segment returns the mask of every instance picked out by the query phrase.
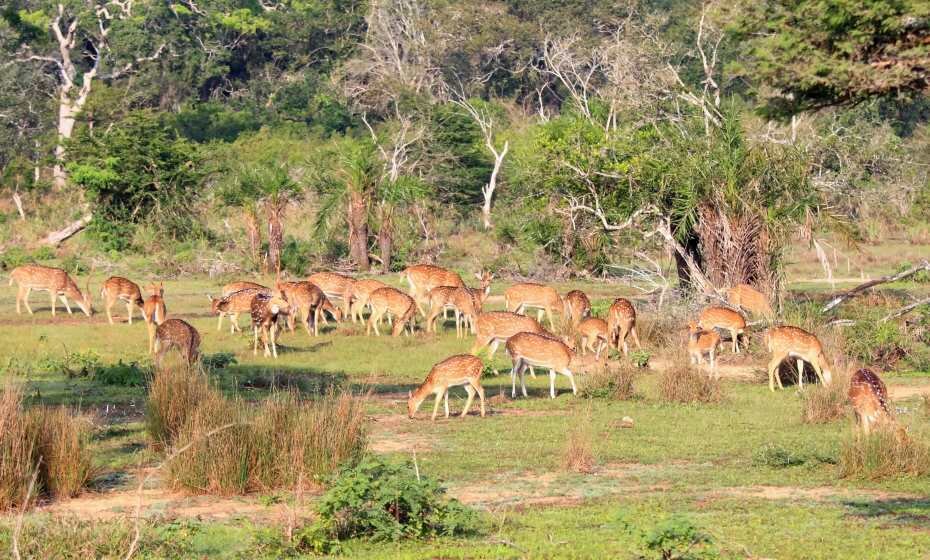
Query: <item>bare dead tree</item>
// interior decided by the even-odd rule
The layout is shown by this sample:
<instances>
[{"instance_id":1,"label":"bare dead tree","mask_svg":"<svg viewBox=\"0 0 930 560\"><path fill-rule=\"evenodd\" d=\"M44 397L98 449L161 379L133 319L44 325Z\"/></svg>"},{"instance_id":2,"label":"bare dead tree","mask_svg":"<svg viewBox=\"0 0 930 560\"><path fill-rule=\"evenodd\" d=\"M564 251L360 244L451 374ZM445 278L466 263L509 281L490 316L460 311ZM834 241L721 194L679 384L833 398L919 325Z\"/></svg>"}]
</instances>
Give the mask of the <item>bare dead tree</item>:
<instances>
[{"instance_id":1,"label":"bare dead tree","mask_svg":"<svg viewBox=\"0 0 930 560\"><path fill-rule=\"evenodd\" d=\"M464 94L459 96L451 101L466 111L479 127L483 135L486 147L494 159L494 164L488 181L482 188L483 201L482 208L482 219L484 229L492 228L491 213L493 196L497 188L498 176L509 149L509 140L505 140L500 149L495 142L495 122L489 111L478 107L473 103L464 98Z\"/></svg>"}]
</instances>

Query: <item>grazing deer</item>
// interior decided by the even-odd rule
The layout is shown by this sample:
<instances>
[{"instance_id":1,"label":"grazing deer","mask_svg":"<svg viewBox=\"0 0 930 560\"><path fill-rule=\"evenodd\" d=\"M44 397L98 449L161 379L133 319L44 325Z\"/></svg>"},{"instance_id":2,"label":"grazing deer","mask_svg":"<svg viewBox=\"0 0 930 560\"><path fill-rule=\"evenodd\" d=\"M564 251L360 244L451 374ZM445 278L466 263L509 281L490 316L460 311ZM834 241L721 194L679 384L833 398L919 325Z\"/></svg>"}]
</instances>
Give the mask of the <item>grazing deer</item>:
<instances>
[{"instance_id":1,"label":"grazing deer","mask_svg":"<svg viewBox=\"0 0 930 560\"><path fill-rule=\"evenodd\" d=\"M563 313L563 302L561 297L554 288L536 283L519 283L509 287L504 293L505 304L506 310L522 314L531 308L537 309L537 321L541 322L544 314L548 317L550 329L555 329L552 314L553 309Z\"/></svg>"},{"instance_id":2,"label":"grazing deer","mask_svg":"<svg viewBox=\"0 0 930 560\"><path fill-rule=\"evenodd\" d=\"M73 314L67 299L72 299L88 317L92 316L93 310L88 282L83 294L67 272L62 269L37 265L24 265L11 270L9 285L12 286L14 282L18 285L16 304L17 315L21 313L20 305L21 301L30 315L34 313L29 305L28 298L32 290L49 292L50 296L52 316L56 316L56 298L60 298L68 313Z\"/></svg>"},{"instance_id":3,"label":"grazing deer","mask_svg":"<svg viewBox=\"0 0 930 560\"><path fill-rule=\"evenodd\" d=\"M765 344L772 357L768 365L769 382L770 390L774 392L776 380L779 388L784 388L777 373L778 367L784 359L791 357L798 359L799 387L803 387L803 361L811 364L823 385L829 385L833 379L828 367L829 363L823 351L822 344L815 335L797 327L791 326L780 326L768 329L765 334Z\"/></svg>"},{"instance_id":4,"label":"grazing deer","mask_svg":"<svg viewBox=\"0 0 930 560\"><path fill-rule=\"evenodd\" d=\"M696 364L702 364L705 356L707 354L712 371L716 371L716 354L721 341L720 335L714 330L704 330L699 327L696 322L690 321L688 324L689 336L687 348L691 363Z\"/></svg>"},{"instance_id":5,"label":"grazing deer","mask_svg":"<svg viewBox=\"0 0 930 560\"><path fill-rule=\"evenodd\" d=\"M267 287L261 284L249 281L234 281L223 286L220 296L225 297L236 292L247 289L257 289L267 291Z\"/></svg>"},{"instance_id":6,"label":"grazing deer","mask_svg":"<svg viewBox=\"0 0 930 560\"><path fill-rule=\"evenodd\" d=\"M577 329L581 321L591 315L591 303L587 295L582 290L572 290L567 293L563 299L564 304L563 315L570 323L573 329Z\"/></svg>"},{"instance_id":7,"label":"grazing deer","mask_svg":"<svg viewBox=\"0 0 930 560\"><path fill-rule=\"evenodd\" d=\"M490 292L490 286L494 275L489 272L475 273L481 283L479 288L441 286L431 289L428 295L430 313L426 320L427 332L432 328L435 332L435 321L440 314L444 315L446 310L450 309L454 310L457 337L464 337L466 327L471 329L474 334L474 319L481 311L485 300Z\"/></svg>"},{"instance_id":8,"label":"grazing deer","mask_svg":"<svg viewBox=\"0 0 930 560\"><path fill-rule=\"evenodd\" d=\"M869 369L864 368L857 371L853 374L848 391L848 397L854 409L857 424L863 434L868 435L873 427L892 420L887 391L885 384L878 375Z\"/></svg>"},{"instance_id":9,"label":"grazing deer","mask_svg":"<svg viewBox=\"0 0 930 560\"><path fill-rule=\"evenodd\" d=\"M743 316L738 312L725 307L711 306L702 311L697 322L697 326L704 330L710 330L718 328L729 332L732 340L733 353L739 353L739 336L744 334L746 326L746 322Z\"/></svg>"},{"instance_id":10,"label":"grazing deer","mask_svg":"<svg viewBox=\"0 0 930 560\"><path fill-rule=\"evenodd\" d=\"M601 351L610 347L608 323L602 319L594 317L589 317L580 321L577 325L576 330L581 338L581 354L586 356L588 349L595 353L595 358L599 360Z\"/></svg>"},{"instance_id":11,"label":"grazing deer","mask_svg":"<svg viewBox=\"0 0 930 560\"><path fill-rule=\"evenodd\" d=\"M628 356L629 350L627 339L631 335L638 349L642 347L641 346L636 328L636 313L635 309L630 301L624 298L616 298L609 309L607 321L608 327L608 340L609 338L608 351L612 345L619 352L622 350L624 356Z\"/></svg>"},{"instance_id":12,"label":"grazing deer","mask_svg":"<svg viewBox=\"0 0 930 560\"><path fill-rule=\"evenodd\" d=\"M266 295L271 292L265 288L248 288L231 293L223 298L214 298L208 294L211 304L211 312L219 315L217 330L221 330L223 319L227 314L230 318L230 333L234 333L241 330L238 319L240 313L250 313L252 300L257 295L261 294Z\"/></svg>"},{"instance_id":13,"label":"grazing deer","mask_svg":"<svg viewBox=\"0 0 930 560\"><path fill-rule=\"evenodd\" d=\"M493 357L500 343L504 342L516 334L522 332L528 332L541 334L547 331L533 318L511 312L501 311L479 313L475 321L476 335L476 340L471 350L470 354L476 354L490 344L489 360Z\"/></svg>"},{"instance_id":14,"label":"grazing deer","mask_svg":"<svg viewBox=\"0 0 930 560\"><path fill-rule=\"evenodd\" d=\"M727 290L726 294L728 302L735 307L761 317L770 322L774 320L775 314L767 297L763 294L747 284L739 284Z\"/></svg>"},{"instance_id":15,"label":"grazing deer","mask_svg":"<svg viewBox=\"0 0 930 560\"><path fill-rule=\"evenodd\" d=\"M250 315L254 338L253 355L257 355L258 345L260 334L264 347L264 357L271 355L277 359L276 340L277 336L279 315L287 315L290 310L290 305L285 295L279 289L269 293L259 293L253 297L250 307Z\"/></svg>"},{"instance_id":16,"label":"grazing deer","mask_svg":"<svg viewBox=\"0 0 930 560\"><path fill-rule=\"evenodd\" d=\"M339 300L342 302L342 308L341 317L348 317L350 313L352 290L355 280L348 276L342 274L331 272L318 272L308 277L308 281L318 286L330 301Z\"/></svg>"},{"instance_id":17,"label":"grazing deer","mask_svg":"<svg viewBox=\"0 0 930 560\"><path fill-rule=\"evenodd\" d=\"M115 324L111 312L112 307L117 301L121 301L125 303L127 308L128 324L132 325L133 313L134 308L138 306L143 315L143 319L145 319L144 303L139 286L133 282L123 277L116 276L112 276L105 281L101 290L101 297L105 303L105 309L109 324Z\"/></svg>"},{"instance_id":18,"label":"grazing deer","mask_svg":"<svg viewBox=\"0 0 930 560\"><path fill-rule=\"evenodd\" d=\"M412 297L394 288L388 287L378 289L371 293L369 300L371 310L366 329L366 334L370 334L373 327L376 336L380 336L378 325L385 314L390 313L394 318L392 336L399 336L407 328L412 336L416 310L416 303Z\"/></svg>"},{"instance_id":19,"label":"grazing deer","mask_svg":"<svg viewBox=\"0 0 930 560\"><path fill-rule=\"evenodd\" d=\"M162 324L166 319L166 306L163 299L164 293L163 283L155 284L149 285L150 296L144 301L143 308L143 316L147 327L149 339L149 353L154 354L154 345L156 330L157 326Z\"/></svg>"},{"instance_id":20,"label":"grazing deer","mask_svg":"<svg viewBox=\"0 0 930 560\"><path fill-rule=\"evenodd\" d=\"M373 279L362 279L354 282L351 287L351 292L350 317L353 323L358 319L359 322L363 321L362 313L365 307L368 306L368 301L371 293L378 289L388 287L386 283Z\"/></svg>"},{"instance_id":21,"label":"grazing deer","mask_svg":"<svg viewBox=\"0 0 930 560\"><path fill-rule=\"evenodd\" d=\"M550 398L555 398L555 378L557 373L567 376L571 382L573 394L577 394L577 390L572 372L569 368L574 357L574 351L563 341L550 335L521 332L507 339L506 349L513 363L511 371L512 387L512 398L516 398L516 376L520 375L521 389L523 396L527 396L525 384L525 370L530 366L548 368L550 380Z\"/></svg>"},{"instance_id":22,"label":"grazing deer","mask_svg":"<svg viewBox=\"0 0 930 560\"><path fill-rule=\"evenodd\" d=\"M418 264L406 268L400 274L401 281L406 280L410 287L410 294L413 298L420 314L425 318L426 314L420 303L432 289L441 286L464 287L465 285L460 275L453 271L438 266L426 264Z\"/></svg>"},{"instance_id":23,"label":"grazing deer","mask_svg":"<svg viewBox=\"0 0 930 560\"><path fill-rule=\"evenodd\" d=\"M155 362L160 365L164 355L170 348L177 348L189 365L193 364L199 356L200 335L196 329L188 323L180 319L168 319L158 325L155 331L154 344Z\"/></svg>"},{"instance_id":24,"label":"grazing deer","mask_svg":"<svg viewBox=\"0 0 930 560\"><path fill-rule=\"evenodd\" d=\"M408 394L408 416L412 419L425 399L430 395L435 395L435 402L431 420L435 420L438 413L440 401L445 400L445 418L449 417L448 395L450 387L459 386L465 386L468 397L460 417L466 416L476 393L479 397L481 416L485 417L485 394L480 382L480 378L483 370L483 364L480 359L472 355L456 355L445 359L432 367L425 381L413 392Z\"/></svg>"},{"instance_id":25,"label":"grazing deer","mask_svg":"<svg viewBox=\"0 0 930 560\"><path fill-rule=\"evenodd\" d=\"M289 282L279 282L275 286L284 295L290 305L291 311L287 315L287 326L290 331L294 332L296 320L299 319L307 331L308 335L315 336L319 334L319 324L323 310L323 303L327 298L317 286L307 281Z\"/></svg>"}]
</instances>

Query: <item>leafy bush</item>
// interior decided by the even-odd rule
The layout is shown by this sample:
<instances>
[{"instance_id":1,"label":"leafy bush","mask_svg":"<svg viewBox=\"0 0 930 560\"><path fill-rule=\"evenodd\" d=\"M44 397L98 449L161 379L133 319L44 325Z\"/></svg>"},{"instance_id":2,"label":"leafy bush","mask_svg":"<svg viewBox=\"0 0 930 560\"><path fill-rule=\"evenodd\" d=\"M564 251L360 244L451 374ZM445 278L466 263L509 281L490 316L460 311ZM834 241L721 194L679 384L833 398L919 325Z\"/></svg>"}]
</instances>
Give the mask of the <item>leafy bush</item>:
<instances>
[{"instance_id":1,"label":"leafy bush","mask_svg":"<svg viewBox=\"0 0 930 560\"><path fill-rule=\"evenodd\" d=\"M87 378L104 385L111 385L129 387L140 387L144 385L147 373L137 362L124 363L121 359L115 364L107 365L102 363L99 355L92 351L80 351L76 352L68 352L62 357L46 357L40 360L38 364L39 369L48 373L54 373L63 375L69 378Z\"/></svg>"},{"instance_id":2,"label":"leafy bush","mask_svg":"<svg viewBox=\"0 0 930 560\"><path fill-rule=\"evenodd\" d=\"M622 364L617 367L609 367L597 368L587 373L581 380L580 394L589 398L598 398L618 400L629 400L635 396L634 381L637 375L636 368Z\"/></svg>"},{"instance_id":3,"label":"leafy bush","mask_svg":"<svg viewBox=\"0 0 930 560\"><path fill-rule=\"evenodd\" d=\"M201 361L205 369L210 370L223 369L231 365L235 365L237 361L235 354L228 352L217 352L219 353L207 354L202 355Z\"/></svg>"},{"instance_id":4,"label":"leafy bush","mask_svg":"<svg viewBox=\"0 0 930 560\"><path fill-rule=\"evenodd\" d=\"M307 274L311 264L310 258L314 251L310 243L298 240L288 236L283 246L281 252L281 263L282 269L298 276L303 276Z\"/></svg>"},{"instance_id":5,"label":"leafy bush","mask_svg":"<svg viewBox=\"0 0 930 560\"><path fill-rule=\"evenodd\" d=\"M793 451L776 444L766 444L756 452L753 458L753 464L757 466L762 466L774 468L783 468L803 465L807 460L807 458Z\"/></svg>"},{"instance_id":6,"label":"leafy bush","mask_svg":"<svg viewBox=\"0 0 930 560\"><path fill-rule=\"evenodd\" d=\"M667 402L676 403L718 403L723 401L723 392L720 380L704 373L694 367L683 359L679 358L671 363L667 369L661 374L659 381L659 390L661 398Z\"/></svg>"},{"instance_id":7,"label":"leafy bush","mask_svg":"<svg viewBox=\"0 0 930 560\"><path fill-rule=\"evenodd\" d=\"M926 443L913 438L900 426L892 424L883 426L866 436L855 437L843 443L839 456L839 471L841 477L877 480L888 478L915 477L925 477L930 475L930 446Z\"/></svg>"},{"instance_id":8,"label":"leafy bush","mask_svg":"<svg viewBox=\"0 0 930 560\"><path fill-rule=\"evenodd\" d=\"M642 542L645 550L643 556L645 558L663 560L696 560L708 558L716 558L718 554L712 537L703 531L689 518L683 515L675 514L660 522L653 528L642 535Z\"/></svg>"},{"instance_id":9,"label":"leafy bush","mask_svg":"<svg viewBox=\"0 0 930 560\"><path fill-rule=\"evenodd\" d=\"M145 385L147 373L137 362L132 362L124 364L120 359L117 364L99 367L93 372L92 379L96 382L105 385L128 387L141 387Z\"/></svg>"},{"instance_id":10,"label":"leafy bush","mask_svg":"<svg viewBox=\"0 0 930 560\"><path fill-rule=\"evenodd\" d=\"M323 537L338 540L353 538L369 538L376 541L397 541L403 539L476 534L481 531L481 520L476 512L457 501L444 497L445 489L432 479L418 474L409 463L391 463L370 455L356 465L343 470L317 505L318 520L313 532L317 541L323 542Z\"/></svg>"},{"instance_id":11,"label":"leafy bush","mask_svg":"<svg viewBox=\"0 0 930 560\"><path fill-rule=\"evenodd\" d=\"M885 311L879 310L858 318L857 322L848 328L845 338L845 353L855 359L883 370L894 369L898 362L907 357L914 342L901 328L897 322L893 321L881 322L881 318Z\"/></svg>"}]
</instances>

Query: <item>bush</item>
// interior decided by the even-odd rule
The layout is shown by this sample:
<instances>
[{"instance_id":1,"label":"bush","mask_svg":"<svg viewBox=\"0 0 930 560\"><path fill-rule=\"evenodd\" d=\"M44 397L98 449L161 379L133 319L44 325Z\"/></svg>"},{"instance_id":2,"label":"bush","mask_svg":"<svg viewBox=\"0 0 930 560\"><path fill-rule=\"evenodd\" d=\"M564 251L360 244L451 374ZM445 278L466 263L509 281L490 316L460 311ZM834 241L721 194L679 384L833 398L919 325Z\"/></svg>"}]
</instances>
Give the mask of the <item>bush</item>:
<instances>
[{"instance_id":1,"label":"bush","mask_svg":"<svg viewBox=\"0 0 930 560\"><path fill-rule=\"evenodd\" d=\"M222 399L218 391L212 386L203 372L179 363L172 363L156 370L151 382L145 412L145 425L147 434L156 448L167 448L176 440L181 430L187 423L188 417L196 407L206 400Z\"/></svg>"},{"instance_id":2,"label":"bush","mask_svg":"<svg viewBox=\"0 0 930 560\"><path fill-rule=\"evenodd\" d=\"M203 354L200 361L205 369L210 370L223 369L231 365L237 364L237 360L234 353L227 352L220 352L212 354Z\"/></svg>"},{"instance_id":3,"label":"bush","mask_svg":"<svg viewBox=\"0 0 930 560\"><path fill-rule=\"evenodd\" d=\"M357 465L344 469L334 481L331 487L320 500L317 507L319 518L314 528L317 542L322 542L324 537L339 540L354 538L369 538L376 541L397 541L402 539L468 535L481 532L481 521L477 513L456 500L444 497L445 489L429 477L421 476L410 464L389 463L378 457L366 457Z\"/></svg>"},{"instance_id":4,"label":"bush","mask_svg":"<svg viewBox=\"0 0 930 560\"><path fill-rule=\"evenodd\" d=\"M876 480L888 478L915 477L923 477L930 474L930 447L922 441L918 441L906 433L902 427L893 424L884 426L866 436L855 437L845 442L840 451L838 464L841 477Z\"/></svg>"},{"instance_id":5,"label":"bush","mask_svg":"<svg viewBox=\"0 0 930 560\"><path fill-rule=\"evenodd\" d=\"M753 465L775 468L783 468L803 465L807 460L807 458L793 451L776 444L766 444L755 453L753 460Z\"/></svg>"},{"instance_id":6,"label":"bush","mask_svg":"<svg viewBox=\"0 0 930 560\"><path fill-rule=\"evenodd\" d=\"M659 390L662 400L672 403L718 403L723 401L722 385L719 379L710 376L697 369L683 359L679 358L671 363L667 369L661 374L659 381Z\"/></svg>"},{"instance_id":7,"label":"bush","mask_svg":"<svg viewBox=\"0 0 930 560\"><path fill-rule=\"evenodd\" d=\"M802 392L802 421L806 423L827 423L846 416L847 408L849 381L849 370L837 368L833 373L833 379L829 386L818 385Z\"/></svg>"},{"instance_id":8,"label":"bush","mask_svg":"<svg viewBox=\"0 0 930 560\"><path fill-rule=\"evenodd\" d=\"M596 461L594 453L594 436L592 431L590 411L577 422L573 424L569 431L563 452L562 463L563 468L570 471L587 474L593 472Z\"/></svg>"},{"instance_id":9,"label":"bush","mask_svg":"<svg viewBox=\"0 0 930 560\"><path fill-rule=\"evenodd\" d=\"M363 409L360 401L347 393L338 394L331 392L316 400L303 400L294 393L287 392L274 395L257 407L251 407L238 400L227 400L216 394L200 401L187 417L175 440L177 450L189 446L183 457L168 464L168 478L175 487L198 492L212 492L227 494L291 487L328 476L342 464L355 462L366 447Z\"/></svg>"},{"instance_id":10,"label":"bush","mask_svg":"<svg viewBox=\"0 0 930 560\"><path fill-rule=\"evenodd\" d=\"M633 366L622 364L617 367L602 367L594 369L581 378L580 394L585 397L592 398L600 398L618 400L628 400L635 397L634 380L638 372Z\"/></svg>"},{"instance_id":11,"label":"bush","mask_svg":"<svg viewBox=\"0 0 930 560\"><path fill-rule=\"evenodd\" d=\"M310 267L310 256L315 252L310 243L298 240L292 237L287 237L281 250L281 268L299 277L305 276L308 272Z\"/></svg>"},{"instance_id":12,"label":"bush","mask_svg":"<svg viewBox=\"0 0 930 560\"><path fill-rule=\"evenodd\" d=\"M23 409L22 392L17 388L8 385L0 394L0 511L19 506L26 501L32 479L36 476L36 483L31 495L33 499L39 496L58 498L72 497L81 491L93 474L93 470L88 445L90 434L89 422L75 417L64 408L35 408L27 411Z\"/></svg>"},{"instance_id":13,"label":"bush","mask_svg":"<svg viewBox=\"0 0 930 560\"><path fill-rule=\"evenodd\" d=\"M643 534L642 542L645 549L644 558L663 560L695 560L707 558L716 558L718 554L713 544L713 538L708 534L700 530L692 520L686 516L675 514L660 522L651 530Z\"/></svg>"}]
</instances>

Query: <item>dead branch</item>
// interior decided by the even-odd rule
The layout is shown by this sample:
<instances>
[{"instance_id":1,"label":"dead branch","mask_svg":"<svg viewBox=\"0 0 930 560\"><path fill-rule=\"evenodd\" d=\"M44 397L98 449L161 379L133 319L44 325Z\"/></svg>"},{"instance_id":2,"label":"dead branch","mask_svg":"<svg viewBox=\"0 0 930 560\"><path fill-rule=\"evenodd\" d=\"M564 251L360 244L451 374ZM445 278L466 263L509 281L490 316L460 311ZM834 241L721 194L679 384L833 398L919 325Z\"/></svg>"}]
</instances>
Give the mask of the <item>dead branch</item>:
<instances>
[{"instance_id":1,"label":"dead branch","mask_svg":"<svg viewBox=\"0 0 930 560\"><path fill-rule=\"evenodd\" d=\"M57 246L86 227L92 220L92 214L88 214L73 222L64 228L50 233L40 242L43 244Z\"/></svg>"},{"instance_id":2,"label":"dead branch","mask_svg":"<svg viewBox=\"0 0 930 560\"><path fill-rule=\"evenodd\" d=\"M847 300L874 286L886 283L899 281L909 277L921 271L930 271L930 261L924 260L920 264L902 272L892 275L888 275L868 281L836 296L826 305L822 309L823 314L828 312Z\"/></svg>"},{"instance_id":3,"label":"dead branch","mask_svg":"<svg viewBox=\"0 0 930 560\"><path fill-rule=\"evenodd\" d=\"M884 317L880 322L886 322L890 320L901 316L906 314L915 309L923 305L930 304L930 297L927 297L910 304L900 308Z\"/></svg>"}]
</instances>

